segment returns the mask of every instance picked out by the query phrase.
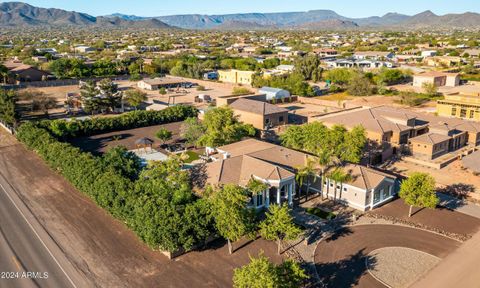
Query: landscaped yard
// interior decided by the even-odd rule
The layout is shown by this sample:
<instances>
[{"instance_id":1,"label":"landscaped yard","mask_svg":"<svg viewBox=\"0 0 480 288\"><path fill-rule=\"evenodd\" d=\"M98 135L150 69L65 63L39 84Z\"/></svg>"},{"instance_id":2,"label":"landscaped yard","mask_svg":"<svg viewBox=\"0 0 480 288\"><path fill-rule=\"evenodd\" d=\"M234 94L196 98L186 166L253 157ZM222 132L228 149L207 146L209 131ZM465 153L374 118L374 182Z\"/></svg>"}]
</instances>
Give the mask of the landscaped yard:
<instances>
[{"instance_id":1,"label":"landscaped yard","mask_svg":"<svg viewBox=\"0 0 480 288\"><path fill-rule=\"evenodd\" d=\"M197 153L193 151L188 151L184 153L188 156L188 158L186 157L185 156L184 163L191 163L196 160L198 160L200 159L200 155Z\"/></svg>"},{"instance_id":2,"label":"landscaped yard","mask_svg":"<svg viewBox=\"0 0 480 288\"><path fill-rule=\"evenodd\" d=\"M331 220L335 218L336 216L337 215L332 212L328 212L316 207L312 207L310 208L306 208L306 212L309 214L313 215L326 220Z\"/></svg>"}]
</instances>

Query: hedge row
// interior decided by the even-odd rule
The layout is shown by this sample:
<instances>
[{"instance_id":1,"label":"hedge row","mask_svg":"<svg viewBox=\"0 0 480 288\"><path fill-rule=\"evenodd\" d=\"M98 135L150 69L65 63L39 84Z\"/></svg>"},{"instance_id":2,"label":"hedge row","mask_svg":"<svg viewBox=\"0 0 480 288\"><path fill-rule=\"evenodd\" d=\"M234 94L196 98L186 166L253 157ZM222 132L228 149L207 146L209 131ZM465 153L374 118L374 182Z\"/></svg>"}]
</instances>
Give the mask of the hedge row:
<instances>
[{"instance_id":1,"label":"hedge row","mask_svg":"<svg viewBox=\"0 0 480 288\"><path fill-rule=\"evenodd\" d=\"M136 167L134 156L127 153L125 148L115 148L103 156L97 157L56 139L45 129L40 127L35 123L29 122L20 126L17 133L17 138L31 150L35 151L53 169L59 172L75 187L90 198L116 218L127 224L144 242L154 249L166 250L172 252L182 248L188 250L195 246L204 244L207 238L215 232L209 214L209 208L206 201L196 199L186 181L187 177L180 170L164 172L175 177L170 183L165 175L161 175L162 167L156 170L140 172ZM183 185L181 190L174 186ZM144 172L154 174L149 176Z\"/></svg>"},{"instance_id":2,"label":"hedge row","mask_svg":"<svg viewBox=\"0 0 480 288\"><path fill-rule=\"evenodd\" d=\"M62 139L81 136L87 136L121 130L129 129L182 121L190 117L197 117L198 111L195 107L182 105L169 107L160 111L136 111L125 113L119 116L111 117L96 117L91 119L66 121L68 120L49 120L41 121L39 125L47 130L53 135Z\"/></svg>"}]
</instances>

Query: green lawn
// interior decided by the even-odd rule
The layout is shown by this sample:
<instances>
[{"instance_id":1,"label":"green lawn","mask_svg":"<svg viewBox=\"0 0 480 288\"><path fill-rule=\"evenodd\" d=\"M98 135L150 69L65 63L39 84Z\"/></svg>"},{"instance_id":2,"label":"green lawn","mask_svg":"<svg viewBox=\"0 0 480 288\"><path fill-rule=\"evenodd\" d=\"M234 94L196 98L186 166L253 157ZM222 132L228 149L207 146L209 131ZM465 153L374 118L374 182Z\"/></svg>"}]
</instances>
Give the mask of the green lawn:
<instances>
[{"instance_id":1,"label":"green lawn","mask_svg":"<svg viewBox=\"0 0 480 288\"><path fill-rule=\"evenodd\" d=\"M335 218L337 216L332 212L327 212L319 208L314 207L312 208L308 208L307 207L306 212L310 214L326 220L330 220Z\"/></svg>"},{"instance_id":2,"label":"green lawn","mask_svg":"<svg viewBox=\"0 0 480 288\"><path fill-rule=\"evenodd\" d=\"M197 153L193 151L188 151L184 153L187 155L188 155L188 160L187 158L184 162L186 163L190 163L196 160L199 160L200 159L200 155Z\"/></svg>"}]
</instances>

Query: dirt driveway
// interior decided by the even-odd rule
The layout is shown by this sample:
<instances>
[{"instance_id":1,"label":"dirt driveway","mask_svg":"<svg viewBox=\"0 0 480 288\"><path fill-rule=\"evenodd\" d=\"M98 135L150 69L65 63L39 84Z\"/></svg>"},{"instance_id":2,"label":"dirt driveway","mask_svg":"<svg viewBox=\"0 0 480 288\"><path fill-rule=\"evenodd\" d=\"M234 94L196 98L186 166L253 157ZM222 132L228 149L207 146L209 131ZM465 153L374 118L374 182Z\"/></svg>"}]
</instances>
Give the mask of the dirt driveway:
<instances>
[{"instance_id":1,"label":"dirt driveway","mask_svg":"<svg viewBox=\"0 0 480 288\"><path fill-rule=\"evenodd\" d=\"M259 240L250 243L230 256L224 242L216 243L215 247L204 251L192 252L171 261L158 252L152 251L120 222L115 220L86 197L73 188L67 181L53 172L33 153L27 150L19 144L0 146L0 172L17 191L22 199L64 252L73 265L91 281L91 287L230 287L234 268L249 263L249 254L256 256L261 250L276 263L280 262L282 257L276 256L276 243Z\"/></svg>"}]
</instances>

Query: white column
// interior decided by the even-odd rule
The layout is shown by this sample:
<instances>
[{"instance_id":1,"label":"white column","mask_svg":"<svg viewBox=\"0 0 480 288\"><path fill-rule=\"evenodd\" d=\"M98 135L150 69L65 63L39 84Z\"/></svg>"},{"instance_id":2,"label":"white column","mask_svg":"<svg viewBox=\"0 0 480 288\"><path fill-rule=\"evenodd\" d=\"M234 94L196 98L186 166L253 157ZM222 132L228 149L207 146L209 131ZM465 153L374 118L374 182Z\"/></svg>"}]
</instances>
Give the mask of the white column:
<instances>
[{"instance_id":1,"label":"white column","mask_svg":"<svg viewBox=\"0 0 480 288\"><path fill-rule=\"evenodd\" d=\"M373 205L374 201L374 189L372 189L371 192L371 197L370 210L373 210L373 207L374 203Z\"/></svg>"},{"instance_id":2,"label":"white column","mask_svg":"<svg viewBox=\"0 0 480 288\"><path fill-rule=\"evenodd\" d=\"M293 192L293 185L291 182L288 186L288 202L289 206L292 206L293 204L292 196Z\"/></svg>"},{"instance_id":3,"label":"white column","mask_svg":"<svg viewBox=\"0 0 480 288\"><path fill-rule=\"evenodd\" d=\"M279 187L277 190L277 204L280 205L281 203L281 191L282 187Z\"/></svg>"},{"instance_id":4,"label":"white column","mask_svg":"<svg viewBox=\"0 0 480 288\"><path fill-rule=\"evenodd\" d=\"M269 194L269 189L266 189L265 194L266 198L265 196L265 207L266 207L268 208L270 203Z\"/></svg>"}]
</instances>

